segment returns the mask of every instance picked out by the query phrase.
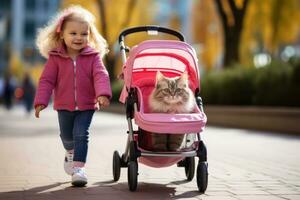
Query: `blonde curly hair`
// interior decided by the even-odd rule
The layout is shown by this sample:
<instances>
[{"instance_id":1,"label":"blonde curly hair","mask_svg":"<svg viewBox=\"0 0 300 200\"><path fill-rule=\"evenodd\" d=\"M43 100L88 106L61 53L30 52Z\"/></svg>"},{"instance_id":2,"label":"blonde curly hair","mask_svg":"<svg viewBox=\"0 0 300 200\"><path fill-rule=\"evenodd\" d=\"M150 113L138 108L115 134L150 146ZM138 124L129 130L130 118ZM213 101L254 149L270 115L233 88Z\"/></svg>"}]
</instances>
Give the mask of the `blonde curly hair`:
<instances>
[{"instance_id":1,"label":"blonde curly hair","mask_svg":"<svg viewBox=\"0 0 300 200\"><path fill-rule=\"evenodd\" d=\"M99 52L102 58L108 51L108 46L106 41L101 35L98 31L95 25L95 19L94 15L87 10L77 5L73 5L57 13L49 22L45 27L38 29L36 41L36 46L40 53L43 57L48 58L49 52L53 49L58 47L62 45L63 41L60 36L62 30L67 21L71 21L73 20L82 22L86 22L89 26L90 30L89 40L88 45L94 48Z\"/></svg>"}]
</instances>

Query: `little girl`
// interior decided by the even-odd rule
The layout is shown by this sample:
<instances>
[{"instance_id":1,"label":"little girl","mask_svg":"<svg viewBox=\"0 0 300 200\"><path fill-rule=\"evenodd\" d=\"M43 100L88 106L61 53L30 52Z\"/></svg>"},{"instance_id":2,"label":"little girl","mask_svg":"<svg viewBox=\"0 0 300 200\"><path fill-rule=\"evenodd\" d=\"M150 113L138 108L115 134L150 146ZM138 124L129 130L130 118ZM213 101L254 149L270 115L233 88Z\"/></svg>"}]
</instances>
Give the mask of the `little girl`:
<instances>
[{"instance_id":1,"label":"little girl","mask_svg":"<svg viewBox=\"0 0 300 200\"><path fill-rule=\"evenodd\" d=\"M98 106L105 107L109 105L111 96L111 87L108 73L102 62L102 56L108 52L106 42L96 29L95 24L95 17L88 11L78 6L72 6L59 13L46 27L39 30L37 37L37 46L42 56L48 59L46 63L42 74L40 78L34 102L35 111L35 115L38 119L40 111L47 107L53 90L54 90L54 108L58 113L58 118L60 130L60 136L64 147L66 151L65 155L64 166L65 172L72 176L72 184L75 186L84 186L87 182L87 177L84 168L86 160L88 147L88 130L95 110Z\"/></svg>"}]
</instances>

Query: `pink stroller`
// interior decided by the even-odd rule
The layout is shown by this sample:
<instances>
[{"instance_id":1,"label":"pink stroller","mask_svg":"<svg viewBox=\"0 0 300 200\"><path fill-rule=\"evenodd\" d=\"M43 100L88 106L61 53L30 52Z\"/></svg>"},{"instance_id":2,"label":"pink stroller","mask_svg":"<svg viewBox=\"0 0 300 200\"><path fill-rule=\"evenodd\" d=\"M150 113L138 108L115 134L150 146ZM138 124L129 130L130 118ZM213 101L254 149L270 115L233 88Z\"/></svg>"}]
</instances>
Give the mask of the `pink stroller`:
<instances>
[{"instance_id":1,"label":"pink stroller","mask_svg":"<svg viewBox=\"0 0 300 200\"><path fill-rule=\"evenodd\" d=\"M196 55L192 47L184 42L184 36L179 32L166 28L154 26L144 26L126 29L119 35L119 41L122 58L124 63L122 77L124 80L124 86L120 97L120 101L125 104L128 124L128 137L125 152L120 156L119 152L115 151L113 155L113 175L114 181L118 181L120 177L120 171L121 167L128 167L128 185L131 192L137 190L138 174L138 162L151 167L167 167L175 164L179 167L184 167L186 176L189 182L193 179L195 172L195 157L198 156L198 164L196 172L198 191L204 193L207 187L208 179L207 152L204 144L199 135L204 129L207 119L203 111L202 101L199 95L200 90L199 86L200 82ZM186 71L189 78L189 85L195 95L197 104L193 113L183 114L153 113L149 113L147 99L155 84L155 77L158 70L166 76L171 77L179 76ZM184 145L181 149L175 151L159 151L151 150L151 140L148 133L159 134L185 134ZM181 41L173 40L149 40L142 42L130 50L124 43L125 36L138 32L147 32L148 34L155 35L159 32L173 35ZM132 119L138 127L138 130L133 130Z\"/></svg>"}]
</instances>

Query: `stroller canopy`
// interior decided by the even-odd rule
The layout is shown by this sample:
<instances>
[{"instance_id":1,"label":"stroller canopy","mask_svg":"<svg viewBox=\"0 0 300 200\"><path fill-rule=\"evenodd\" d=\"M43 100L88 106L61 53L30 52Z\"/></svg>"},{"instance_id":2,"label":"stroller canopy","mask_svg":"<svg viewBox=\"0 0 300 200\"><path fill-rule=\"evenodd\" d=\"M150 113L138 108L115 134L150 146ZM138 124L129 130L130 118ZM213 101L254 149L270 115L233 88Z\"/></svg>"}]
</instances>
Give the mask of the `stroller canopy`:
<instances>
[{"instance_id":1,"label":"stroller canopy","mask_svg":"<svg viewBox=\"0 0 300 200\"><path fill-rule=\"evenodd\" d=\"M195 92L199 87L199 82L200 82L197 62L197 58L195 52L191 46L184 42L171 40L149 40L141 43L137 46L133 48L128 57L128 60L123 68L123 72L125 84L128 89L136 85L136 83L143 81L143 79L150 79L155 80L155 78L157 71L161 72L166 76L170 77L179 76L186 71L189 76L189 82L191 89Z\"/></svg>"}]
</instances>

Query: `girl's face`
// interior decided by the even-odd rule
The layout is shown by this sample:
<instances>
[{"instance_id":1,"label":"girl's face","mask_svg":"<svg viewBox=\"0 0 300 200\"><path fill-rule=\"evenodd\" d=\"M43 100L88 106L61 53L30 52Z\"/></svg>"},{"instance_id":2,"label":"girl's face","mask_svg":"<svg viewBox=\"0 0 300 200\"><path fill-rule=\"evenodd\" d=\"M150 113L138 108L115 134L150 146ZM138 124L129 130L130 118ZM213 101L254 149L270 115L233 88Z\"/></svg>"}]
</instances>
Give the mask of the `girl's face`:
<instances>
[{"instance_id":1,"label":"girl's face","mask_svg":"<svg viewBox=\"0 0 300 200\"><path fill-rule=\"evenodd\" d=\"M89 35L90 33L88 24L84 22L76 21L67 21L64 27L61 37L64 41L66 45L68 53L75 54L79 53L81 49L87 46L89 39Z\"/></svg>"}]
</instances>

